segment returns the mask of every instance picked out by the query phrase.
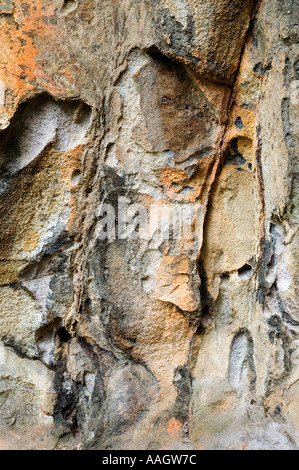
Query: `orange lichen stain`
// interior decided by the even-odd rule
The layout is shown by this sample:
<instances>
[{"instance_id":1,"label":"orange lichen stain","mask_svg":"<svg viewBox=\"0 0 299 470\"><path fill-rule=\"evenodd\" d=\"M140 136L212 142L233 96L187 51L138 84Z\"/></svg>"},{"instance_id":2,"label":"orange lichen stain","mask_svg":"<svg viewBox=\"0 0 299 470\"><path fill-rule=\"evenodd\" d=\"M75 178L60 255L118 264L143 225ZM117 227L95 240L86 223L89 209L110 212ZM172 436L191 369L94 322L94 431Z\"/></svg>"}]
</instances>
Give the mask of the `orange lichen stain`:
<instances>
[{"instance_id":1,"label":"orange lichen stain","mask_svg":"<svg viewBox=\"0 0 299 470\"><path fill-rule=\"evenodd\" d=\"M9 119L12 116L19 103L33 94L36 88L37 76L44 76L41 67L38 63L37 58L38 53L37 38L48 38L47 40L53 41L57 35L56 29L45 20L55 15L55 5L58 1L44 3L40 0L28 0L25 2L14 2L13 11L12 10L13 21L8 21L4 20L1 24L0 35L1 48L0 53L0 78L5 88L5 101L0 112L6 114Z\"/></svg>"},{"instance_id":2,"label":"orange lichen stain","mask_svg":"<svg viewBox=\"0 0 299 470\"><path fill-rule=\"evenodd\" d=\"M246 444L240 444L237 449L238 450L244 451L248 450L248 443L244 443Z\"/></svg>"},{"instance_id":3,"label":"orange lichen stain","mask_svg":"<svg viewBox=\"0 0 299 470\"><path fill-rule=\"evenodd\" d=\"M183 170L178 170L170 168L165 168L161 174L160 177L161 181L164 186L164 187L169 188L174 184L183 184L189 178L187 173Z\"/></svg>"},{"instance_id":4,"label":"orange lichen stain","mask_svg":"<svg viewBox=\"0 0 299 470\"><path fill-rule=\"evenodd\" d=\"M164 187L168 189L167 196L171 198L174 197L177 199L185 201L190 201L194 202L200 195L201 189L197 183L196 178L190 179L187 173L183 170L176 170L172 168L166 168L160 175L160 179ZM185 195L181 195L180 192L185 188L189 188L189 192Z\"/></svg>"},{"instance_id":5,"label":"orange lichen stain","mask_svg":"<svg viewBox=\"0 0 299 470\"><path fill-rule=\"evenodd\" d=\"M28 252L32 251L37 248L39 241L40 238L38 233L34 231L30 231L26 236L23 246L24 251Z\"/></svg>"},{"instance_id":6,"label":"orange lichen stain","mask_svg":"<svg viewBox=\"0 0 299 470\"><path fill-rule=\"evenodd\" d=\"M205 157L197 164L197 169L191 178L184 170L178 170L171 168L165 168L159 175L162 185L168 190L167 195L170 199L174 198L178 200L194 203L202 198L205 189L209 183L209 175L212 167L215 166L215 156L211 156ZM213 175L211 175L212 180L213 182Z\"/></svg>"},{"instance_id":7,"label":"orange lichen stain","mask_svg":"<svg viewBox=\"0 0 299 470\"><path fill-rule=\"evenodd\" d=\"M179 437L180 434L182 430L182 423L176 419L174 418L172 418L168 423L168 429L169 433L175 437Z\"/></svg>"}]
</instances>

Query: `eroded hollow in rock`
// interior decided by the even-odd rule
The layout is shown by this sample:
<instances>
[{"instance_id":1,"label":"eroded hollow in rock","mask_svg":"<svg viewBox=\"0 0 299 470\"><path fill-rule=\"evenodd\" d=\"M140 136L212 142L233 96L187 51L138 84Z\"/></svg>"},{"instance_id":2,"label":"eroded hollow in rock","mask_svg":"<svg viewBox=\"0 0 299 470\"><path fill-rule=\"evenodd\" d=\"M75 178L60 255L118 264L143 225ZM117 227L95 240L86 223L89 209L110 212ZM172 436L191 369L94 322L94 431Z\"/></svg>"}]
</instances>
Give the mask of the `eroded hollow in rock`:
<instances>
[{"instance_id":1,"label":"eroded hollow in rock","mask_svg":"<svg viewBox=\"0 0 299 470\"><path fill-rule=\"evenodd\" d=\"M240 279L244 281L249 280L252 276L254 272L252 267L250 265L246 264L243 267L238 270L238 274Z\"/></svg>"},{"instance_id":2,"label":"eroded hollow in rock","mask_svg":"<svg viewBox=\"0 0 299 470\"><path fill-rule=\"evenodd\" d=\"M59 14L64 16L73 11L77 8L78 4L77 0L65 0L60 10L59 9Z\"/></svg>"},{"instance_id":3,"label":"eroded hollow in rock","mask_svg":"<svg viewBox=\"0 0 299 470\"><path fill-rule=\"evenodd\" d=\"M91 110L89 106L83 102L79 101L56 101L48 95L44 94L33 98L20 105L9 127L0 134L0 174L11 175L22 169L28 165L40 155L49 146L58 151L66 151L82 143L91 120Z\"/></svg>"}]
</instances>

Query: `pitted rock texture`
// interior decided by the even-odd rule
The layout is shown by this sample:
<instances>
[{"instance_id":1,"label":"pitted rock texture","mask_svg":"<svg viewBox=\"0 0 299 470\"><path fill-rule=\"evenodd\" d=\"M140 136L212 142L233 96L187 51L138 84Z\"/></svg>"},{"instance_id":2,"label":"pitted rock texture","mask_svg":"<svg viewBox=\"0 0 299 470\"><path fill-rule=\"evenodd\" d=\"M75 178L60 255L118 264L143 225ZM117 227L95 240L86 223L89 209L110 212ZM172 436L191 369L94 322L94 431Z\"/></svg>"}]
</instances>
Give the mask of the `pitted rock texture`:
<instances>
[{"instance_id":1,"label":"pitted rock texture","mask_svg":"<svg viewBox=\"0 0 299 470\"><path fill-rule=\"evenodd\" d=\"M298 0L138 0L10 1L0 2L0 449L297 449L299 444L299 372L298 257L299 253L298 176L298 115L299 95ZM150 212L150 225L141 225Z\"/></svg>"}]
</instances>

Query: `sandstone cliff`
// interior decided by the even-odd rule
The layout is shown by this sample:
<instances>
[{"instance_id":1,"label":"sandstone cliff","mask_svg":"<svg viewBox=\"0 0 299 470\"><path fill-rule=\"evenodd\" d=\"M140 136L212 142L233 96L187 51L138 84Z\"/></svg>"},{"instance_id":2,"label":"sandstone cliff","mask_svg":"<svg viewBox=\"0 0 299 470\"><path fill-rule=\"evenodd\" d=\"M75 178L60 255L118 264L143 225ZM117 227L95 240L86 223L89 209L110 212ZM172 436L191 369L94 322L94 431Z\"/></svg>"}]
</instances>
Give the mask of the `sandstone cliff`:
<instances>
[{"instance_id":1,"label":"sandstone cliff","mask_svg":"<svg viewBox=\"0 0 299 470\"><path fill-rule=\"evenodd\" d=\"M0 445L2 449L297 449L299 436L299 341L298 287L299 219L298 208L299 0L21 0L0 0ZM140 224L148 213L154 214L149 225Z\"/></svg>"}]
</instances>

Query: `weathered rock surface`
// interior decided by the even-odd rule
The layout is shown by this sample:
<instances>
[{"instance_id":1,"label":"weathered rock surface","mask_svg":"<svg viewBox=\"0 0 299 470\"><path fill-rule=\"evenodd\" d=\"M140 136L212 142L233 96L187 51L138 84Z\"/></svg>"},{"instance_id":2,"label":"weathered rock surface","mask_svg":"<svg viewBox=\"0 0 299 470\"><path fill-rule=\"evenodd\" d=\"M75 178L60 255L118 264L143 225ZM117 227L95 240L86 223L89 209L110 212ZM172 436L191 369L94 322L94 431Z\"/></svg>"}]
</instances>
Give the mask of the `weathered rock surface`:
<instances>
[{"instance_id":1,"label":"weathered rock surface","mask_svg":"<svg viewBox=\"0 0 299 470\"><path fill-rule=\"evenodd\" d=\"M298 0L104 0L4 1L0 1L0 440L0 449L297 449L299 444L299 369L298 258L299 252L298 175L299 59ZM150 225L144 227L141 222L151 213ZM106 219L109 236L102 230ZM126 213L130 228L122 220Z\"/></svg>"}]
</instances>

